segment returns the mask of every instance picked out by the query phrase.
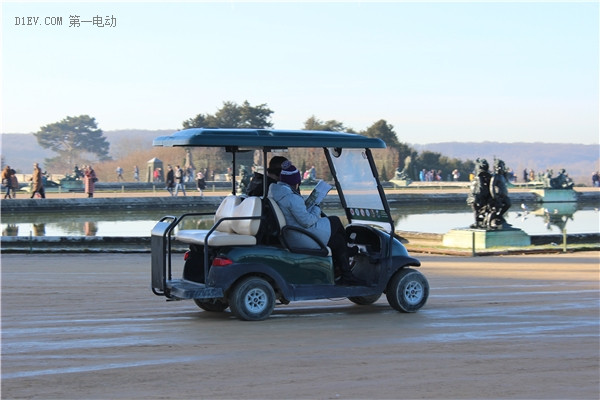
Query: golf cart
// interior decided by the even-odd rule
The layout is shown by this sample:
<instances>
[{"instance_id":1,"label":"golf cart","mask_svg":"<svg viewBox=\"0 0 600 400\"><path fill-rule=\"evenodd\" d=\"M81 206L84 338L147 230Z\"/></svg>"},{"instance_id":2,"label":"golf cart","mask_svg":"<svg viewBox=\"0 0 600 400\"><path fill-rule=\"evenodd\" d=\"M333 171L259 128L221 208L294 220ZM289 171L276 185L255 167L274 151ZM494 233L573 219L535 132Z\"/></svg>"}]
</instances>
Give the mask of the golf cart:
<instances>
[{"instance_id":1,"label":"golf cart","mask_svg":"<svg viewBox=\"0 0 600 400\"><path fill-rule=\"evenodd\" d=\"M221 147L232 154L232 170L236 171L236 154L243 151L262 151L265 172L270 152L302 147L323 149L345 217L347 242L359 250L351 259L352 273L367 284L359 286L337 285L330 249L307 231L288 225L276 202L268 196L252 197L237 194L235 176L232 183L232 192L224 198L215 213L187 213L178 217L165 215L153 228L151 233L152 261L152 292L171 300L193 299L197 306L206 311L222 312L229 308L234 315L243 320L264 320L270 316L277 302L285 305L292 301L346 297L357 305L373 304L384 292L390 305L400 312L416 312L427 302L429 285L424 275L411 267L420 267L420 262L412 257L394 234L394 224L376 168L371 149L386 148L385 143L379 139L341 132L255 129L215 129L193 128L154 139L154 146L175 147ZM181 271L173 262L175 241L189 245L189 250L185 253L181 277L173 278L174 270ZM288 235L292 230L310 236L320 248L298 248ZM211 229L189 229L184 220L195 217L215 218ZM268 193L267 180L263 179L263 193Z\"/></svg>"}]
</instances>

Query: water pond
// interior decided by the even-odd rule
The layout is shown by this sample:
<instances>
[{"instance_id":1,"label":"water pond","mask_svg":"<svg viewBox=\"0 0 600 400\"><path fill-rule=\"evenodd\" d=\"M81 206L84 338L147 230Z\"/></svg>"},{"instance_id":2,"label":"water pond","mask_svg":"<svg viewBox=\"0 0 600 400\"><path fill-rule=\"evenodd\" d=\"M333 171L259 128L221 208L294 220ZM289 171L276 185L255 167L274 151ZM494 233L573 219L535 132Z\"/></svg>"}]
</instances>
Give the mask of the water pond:
<instances>
[{"instance_id":1,"label":"water pond","mask_svg":"<svg viewBox=\"0 0 600 400\"><path fill-rule=\"evenodd\" d=\"M64 212L25 214L3 214L1 222L2 236L116 236L139 237L149 236L153 226L164 214L163 210L141 211L96 211L83 214L71 214ZM598 209L590 206L579 206L575 203L545 203L542 207L523 209L519 206L514 206L507 214L507 219L510 224L523 230L530 235L560 234L564 228L569 234L584 233L596 233L600 231ZM410 206L392 210L397 230L433 233L445 233L454 228L466 227L473 222L473 215L466 205L429 206ZM208 229L212 224L212 217L190 219L186 228L195 228ZM334 210L324 209L327 214L337 214ZM179 210L176 215L185 212Z\"/></svg>"}]
</instances>

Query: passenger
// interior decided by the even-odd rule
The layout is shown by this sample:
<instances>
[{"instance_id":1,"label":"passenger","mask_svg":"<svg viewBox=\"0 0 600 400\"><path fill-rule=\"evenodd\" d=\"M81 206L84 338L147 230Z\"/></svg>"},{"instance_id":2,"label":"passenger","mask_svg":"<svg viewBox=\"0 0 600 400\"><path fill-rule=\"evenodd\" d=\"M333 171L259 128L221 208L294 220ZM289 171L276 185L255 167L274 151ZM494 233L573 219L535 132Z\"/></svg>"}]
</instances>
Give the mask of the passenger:
<instances>
[{"instance_id":1,"label":"passenger","mask_svg":"<svg viewBox=\"0 0 600 400\"><path fill-rule=\"evenodd\" d=\"M269 187L270 194L280 207L288 225L303 228L316 236L331 249L334 266L342 273L338 284L347 285L365 285L363 281L353 276L349 261L349 251L346 241L345 230L338 216L322 217L320 207L315 205L307 209L305 202L299 191L299 185L301 181L300 171L287 160L281 164L280 182ZM290 231L290 236L299 247L314 248L316 244L309 237L298 232Z\"/></svg>"},{"instance_id":2,"label":"passenger","mask_svg":"<svg viewBox=\"0 0 600 400\"><path fill-rule=\"evenodd\" d=\"M267 188L273 183L278 183L281 171L281 164L285 161L287 161L287 158L280 156L274 156L270 159L267 171ZM264 175L255 171L248 186L247 195L250 196L263 196L263 187Z\"/></svg>"}]
</instances>

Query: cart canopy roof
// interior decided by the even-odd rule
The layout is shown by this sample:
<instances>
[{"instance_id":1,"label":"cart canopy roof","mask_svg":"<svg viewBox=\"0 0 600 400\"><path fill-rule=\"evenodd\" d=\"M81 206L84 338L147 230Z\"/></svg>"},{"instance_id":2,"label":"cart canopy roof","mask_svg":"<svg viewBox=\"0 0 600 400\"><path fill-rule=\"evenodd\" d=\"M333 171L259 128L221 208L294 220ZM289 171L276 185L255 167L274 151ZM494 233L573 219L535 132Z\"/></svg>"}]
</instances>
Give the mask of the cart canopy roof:
<instances>
[{"instance_id":1,"label":"cart canopy roof","mask_svg":"<svg viewBox=\"0 0 600 400\"><path fill-rule=\"evenodd\" d=\"M383 140L350 133L325 131L263 129L237 129L215 128L193 128L179 131L167 136L161 136L154 139L153 145L167 147L179 146L190 147L222 147L267 148L277 149L293 147L325 147L348 148L385 148L386 144Z\"/></svg>"}]
</instances>

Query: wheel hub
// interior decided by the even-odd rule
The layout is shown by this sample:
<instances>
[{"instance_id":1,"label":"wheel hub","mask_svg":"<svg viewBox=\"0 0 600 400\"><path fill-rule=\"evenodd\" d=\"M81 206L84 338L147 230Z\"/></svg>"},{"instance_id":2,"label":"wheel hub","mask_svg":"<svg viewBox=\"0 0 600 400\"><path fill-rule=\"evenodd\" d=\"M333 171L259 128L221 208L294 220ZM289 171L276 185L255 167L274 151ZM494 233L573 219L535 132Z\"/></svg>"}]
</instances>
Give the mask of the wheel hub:
<instances>
[{"instance_id":1,"label":"wheel hub","mask_svg":"<svg viewBox=\"0 0 600 400\"><path fill-rule=\"evenodd\" d=\"M259 312L263 310L267 304L267 294L262 290L256 288L251 290L247 294L245 298L245 303L247 308L253 312Z\"/></svg>"},{"instance_id":2,"label":"wheel hub","mask_svg":"<svg viewBox=\"0 0 600 400\"><path fill-rule=\"evenodd\" d=\"M407 302L412 305L418 304L421 300L423 296L424 292L423 287L418 281L413 281L406 285L404 292L404 297Z\"/></svg>"}]
</instances>

